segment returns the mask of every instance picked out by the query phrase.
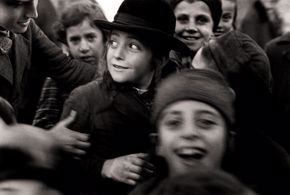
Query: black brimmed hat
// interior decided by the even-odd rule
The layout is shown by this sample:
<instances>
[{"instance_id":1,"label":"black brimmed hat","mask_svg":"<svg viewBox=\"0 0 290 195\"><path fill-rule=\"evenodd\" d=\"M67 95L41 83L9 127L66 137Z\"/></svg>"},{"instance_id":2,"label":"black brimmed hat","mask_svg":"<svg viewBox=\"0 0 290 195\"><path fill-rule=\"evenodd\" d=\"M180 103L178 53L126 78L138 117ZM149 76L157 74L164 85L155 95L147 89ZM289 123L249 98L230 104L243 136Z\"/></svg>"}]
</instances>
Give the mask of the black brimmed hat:
<instances>
[{"instance_id":1,"label":"black brimmed hat","mask_svg":"<svg viewBox=\"0 0 290 195\"><path fill-rule=\"evenodd\" d=\"M157 42L171 49L179 51L187 51L188 49L186 45L177 39L173 36L175 29L176 21L174 13L168 3L162 0L124 0L120 6L114 18L113 22L104 21L100 20L95 20L95 24L100 27L111 30L115 29L127 32L137 33L137 34Z\"/></svg>"}]
</instances>

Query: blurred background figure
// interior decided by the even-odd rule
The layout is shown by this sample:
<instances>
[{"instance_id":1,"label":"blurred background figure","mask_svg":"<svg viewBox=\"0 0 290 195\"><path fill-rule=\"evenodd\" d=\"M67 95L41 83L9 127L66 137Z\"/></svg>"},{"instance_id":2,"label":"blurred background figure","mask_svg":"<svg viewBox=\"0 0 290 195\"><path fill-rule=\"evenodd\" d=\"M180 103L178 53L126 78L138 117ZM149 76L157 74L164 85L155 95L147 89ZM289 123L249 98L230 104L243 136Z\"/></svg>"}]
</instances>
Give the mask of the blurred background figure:
<instances>
[{"instance_id":1,"label":"blurred background figure","mask_svg":"<svg viewBox=\"0 0 290 195\"><path fill-rule=\"evenodd\" d=\"M80 192L76 186L80 186L76 183L73 183L76 181L73 173L71 172L74 170L69 170L68 167L45 167L35 163L31 154L20 149L18 149L0 146L0 195L11 195L9 194L17 195L80 195Z\"/></svg>"},{"instance_id":2,"label":"blurred background figure","mask_svg":"<svg viewBox=\"0 0 290 195\"><path fill-rule=\"evenodd\" d=\"M247 34L252 38L263 48L264 48L265 44L272 39L282 34L282 21L279 15L278 14L277 7L276 7L279 0L256 0L252 4L244 18L239 22L241 22L239 30Z\"/></svg>"},{"instance_id":3,"label":"blurred background figure","mask_svg":"<svg viewBox=\"0 0 290 195\"><path fill-rule=\"evenodd\" d=\"M238 7L237 0L222 0L222 14L221 19L219 23L218 27L215 32L214 32L216 36L219 36L232 30L236 29L236 20L238 12Z\"/></svg>"},{"instance_id":4,"label":"blurred background figure","mask_svg":"<svg viewBox=\"0 0 290 195\"><path fill-rule=\"evenodd\" d=\"M273 84L273 91L274 107L276 112L275 119L275 123L277 126L276 130L278 135L277 137L284 147L290 154L290 145L289 141L290 133L289 131L290 127L290 119L289 121L290 113L290 24L290 11L289 13L290 5L290 1L284 0L280 0L277 6L279 7L280 15L283 21L283 34L280 36L270 41L266 44L265 49L270 61L271 69L274 81Z\"/></svg>"}]
</instances>

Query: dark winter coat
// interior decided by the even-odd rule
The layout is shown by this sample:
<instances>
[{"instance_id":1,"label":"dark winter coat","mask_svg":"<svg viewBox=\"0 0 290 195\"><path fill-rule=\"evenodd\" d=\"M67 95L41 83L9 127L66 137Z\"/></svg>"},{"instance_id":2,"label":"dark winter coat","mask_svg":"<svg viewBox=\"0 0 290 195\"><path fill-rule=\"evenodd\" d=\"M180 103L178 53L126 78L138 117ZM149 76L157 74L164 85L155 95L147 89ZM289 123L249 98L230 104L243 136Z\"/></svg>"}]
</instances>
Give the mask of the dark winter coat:
<instances>
[{"instance_id":1,"label":"dark winter coat","mask_svg":"<svg viewBox=\"0 0 290 195\"><path fill-rule=\"evenodd\" d=\"M142 95L138 95L136 90L129 86L120 85L113 82L110 76L106 73L104 80L91 82L74 90L65 103L62 116L63 117L67 116L71 110L77 111L77 117L75 121L69 128L73 130L90 134L91 149L85 161L86 170L89 174L90 180L95 189L93 189L94 193L103 195L120 194L125 194L133 188L130 186L102 178L101 173L102 167L105 160L110 159L129 154L144 152L148 152L150 148L149 138L150 128L150 111L147 105L151 104L153 96L153 91L149 91Z\"/></svg>"},{"instance_id":2,"label":"dark winter coat","mask_svg":"<svg viewBox=\"0 0 290 195\"><path fill-rule=\"evenodd\" d=\"M269 58L273 77L274 82L273 83L273 95L274 103L276 114L276 123L275 121L276 129L276 136L286 149L290 153L290 145L289 141L290 131L290 75L290 31L282 36L272 40L266 46L265 50Z\"/></svg>"}]
</instances>

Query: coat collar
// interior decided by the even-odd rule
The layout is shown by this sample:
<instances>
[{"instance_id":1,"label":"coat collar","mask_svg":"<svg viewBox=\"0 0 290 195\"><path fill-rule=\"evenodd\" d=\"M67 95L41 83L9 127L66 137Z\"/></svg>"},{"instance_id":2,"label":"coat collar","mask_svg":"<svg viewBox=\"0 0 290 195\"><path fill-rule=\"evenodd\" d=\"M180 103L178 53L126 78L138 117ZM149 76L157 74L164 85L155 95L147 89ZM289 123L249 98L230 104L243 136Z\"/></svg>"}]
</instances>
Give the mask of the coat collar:
<instances>
[{"instance_id":1,"label":"coat collar","mask_svg":"<svg viewBox=\"0 0 290 195\"><path fill-rule=\"evenodd\" d=\"M286 48L282 50L282 54L287 61L290 61L290 46L289 48L290 42L290 32L288 32L278 38L277 45L283 46L281 45L287 45L287 48Z\"/></svg>"},{"instance_id":2,"label":"coat collar","mask_svg":"<svg viewBox=\"0 0 290 195\"><path fill-rule=\"evenodd\" d=\"M130 118L139 119L144 119L148 120L148 124L150 123L149 112L148 106L147 108L146 106L146 102L143 102L139 96L138 98L137 91L130 86L114 82L108 71L106 71L104 75L103 81L101 85L106 85L104 86L112 95L112 100L115 108L121 113ZM147 94L142 94L148 96L148 99L152 99L153 101L154 88L150 87L148 92L145 93Z\"/></svg>"}]
</instances>

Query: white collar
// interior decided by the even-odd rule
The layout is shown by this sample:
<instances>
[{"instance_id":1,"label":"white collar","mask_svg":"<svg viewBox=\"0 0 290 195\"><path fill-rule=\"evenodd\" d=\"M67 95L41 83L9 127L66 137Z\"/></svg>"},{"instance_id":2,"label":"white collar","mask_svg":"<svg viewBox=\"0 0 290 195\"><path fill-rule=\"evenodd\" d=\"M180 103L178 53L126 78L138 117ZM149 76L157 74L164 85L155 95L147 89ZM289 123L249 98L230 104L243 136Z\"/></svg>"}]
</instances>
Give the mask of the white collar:
<instances>
[{"instance_id":1,"label":"white collar","mask_svg":"<svg viewBox=\"0 0 290 195\"><path fill-rule=\"evenodd\" d=\"M137 89L138 94L141 95L149 90L147 89L141 89L134 87L133 87L136 91Z\"/></svg>"}]
</instances>

